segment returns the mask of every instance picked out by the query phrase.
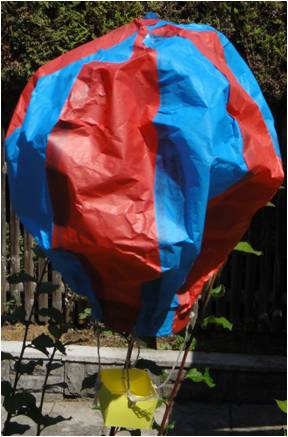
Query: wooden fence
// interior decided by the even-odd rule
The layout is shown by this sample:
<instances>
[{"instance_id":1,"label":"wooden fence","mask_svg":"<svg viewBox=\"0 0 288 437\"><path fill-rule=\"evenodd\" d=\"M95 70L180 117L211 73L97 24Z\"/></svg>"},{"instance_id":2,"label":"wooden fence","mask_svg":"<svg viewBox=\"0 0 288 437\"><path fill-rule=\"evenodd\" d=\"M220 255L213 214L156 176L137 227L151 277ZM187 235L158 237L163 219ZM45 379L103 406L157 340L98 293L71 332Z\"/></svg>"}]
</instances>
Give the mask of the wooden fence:
<instances>
[{"instance_id":1,"label":"wooden fence","mask_svg":"<svg viewBox=\"0 0 288 437\"><path fill-rule=\"evenodd\" d=\"M268 206L260 210L255 216L247 233L244 237L254 248L262 252L261 256L241 253L234 251L230 256L223 270L220 280L226 287L226 293L224 297L210 302L209 312L218 316L223 315L231 320L236 328L251 332L279 332L285 328L284 318L286 309L285 305L286 299L285 268L285 209L286 199L285 190L281 189L273 200L273 206Z\"/></svg>"},{"instance_id":2,"label":"wooden fence","mask_svg":"<svg viewBox=\"0 0 288 437\"><path fill-rule=\"evenodd\" d=\"M280 332L285 325L283 321L285 310L286 287L285 280L286 263L285 259L286 255L285 245L286 237L286 189L279 190L272 202L276 206L266 206L257 213L245 238L251 243L254 248L263 252L262 256L251 255L233 252L230 256L222 272L221 282L225 285L227 292L223 297L210 303L209 312L218 316L225 316L234 323L234 328L249 331ZM2 211L2 257L1 261L2 279L2 312L8 312L11 304L20 306L23 302L28 313L33 301L33 283L29 283L10 285L7 281L7 276L23 269L31 274L39 275L43 261L33 258L32 245L32 237L23 228L10 206L4 151L2 147L2 171L1 175L2 185L1 201ZM74 300L64 295L65 288L61 279L61 275L50 267L45 279L54 283L59 283L59 289L51 295L43 294L38 298L37 309L53 306L64 312L67 321L75 320L79 311L83 309L83 303ZM46 322L45 317L38 315L36 310L35 317L35 322ZM281 132L282 145L286 144L285 127Z\"/></svg>"},{"instance_id":3,"label":"wooden fence","mask_svg":"<svg viewBox=\"0 0 288 437\"><path fill-rule=\"evenodd\" d=\"M2 221L2 274L1 281L2 288L1 297L2 313L8 313L16 306L25 305L26 314L29 314L33 304L34 298L35 282L27 282L15 284L9 284L6 277L21 270L23 270L38 279L44 267L44 259L37 258L32 250L33 244L33 238L23 227L12 209L7 213L7 221ZM70 322L82 309L81 303L69 298L69 293L65 292L65 287L60 273L52 269L52 267L49 263L47 271L42 280L55 284L59 284L59 288L50 295L44 293L39 295L36 301L35 322L46 322L47 318L38 314L39 309L43 308L54 307L64 313L66 322Z\"/></svg>"}]
</instances>

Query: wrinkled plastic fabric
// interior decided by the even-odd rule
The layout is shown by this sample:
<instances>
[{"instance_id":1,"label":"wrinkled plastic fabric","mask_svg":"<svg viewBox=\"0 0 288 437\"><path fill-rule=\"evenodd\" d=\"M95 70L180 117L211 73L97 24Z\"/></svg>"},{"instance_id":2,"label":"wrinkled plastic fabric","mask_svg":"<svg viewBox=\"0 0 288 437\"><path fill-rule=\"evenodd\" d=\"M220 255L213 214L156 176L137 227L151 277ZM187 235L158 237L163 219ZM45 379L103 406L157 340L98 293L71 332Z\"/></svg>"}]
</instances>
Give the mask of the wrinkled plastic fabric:
<instances>
[{"instance_id":1,"label":"wrinkled plastic fabric","mask_svg":"<svg viewBox=\"0 0 288 437\"><path fill-rule=\"evenodd\" d=\"M22 223L46 252L53 264L73 290L88 297L95 317L115 329L142 336L167 335L180 331L187 324L192 306L205 284L223 263L229 253L241 238L255 212L270 200L281 184L283 174L273 119L259 87L251 71L225 36L209 26L192 24L179 25L152 18L135 21L57 58L39 69L24 89L12 119L6 139L10 192L13 205Z\"/></svg>"}]
</instances>

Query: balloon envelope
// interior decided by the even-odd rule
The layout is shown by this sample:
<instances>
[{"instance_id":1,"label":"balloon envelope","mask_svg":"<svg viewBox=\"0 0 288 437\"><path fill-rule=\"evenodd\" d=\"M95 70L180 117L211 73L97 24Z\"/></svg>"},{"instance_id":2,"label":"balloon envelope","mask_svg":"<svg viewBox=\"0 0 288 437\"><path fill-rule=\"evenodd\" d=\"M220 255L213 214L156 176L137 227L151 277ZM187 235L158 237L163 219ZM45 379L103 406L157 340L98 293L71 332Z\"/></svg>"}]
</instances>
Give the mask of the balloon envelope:
<instances>
[{"instance_id":1,"label":"balloon envelope","mask_svg":"<svg viewBox=\"0 0 288 437\"><path fill-rule=\"evenodd\" d=\"M113 328L143 336L168 335L179 331L188 323L191 308L205 283L224 261L245 232L254 213L268 202L280 186L283 176L278 144L272 116L253 74L227 38L210 26L191 24L180 25L153 18L133 22L67 53L41 67L34 75L22 93L7 133L6 144L10 190L12 203L23 224L47 254L73 290L88 296L95 317L104 321Z\"/></svg>"}]
</instances>

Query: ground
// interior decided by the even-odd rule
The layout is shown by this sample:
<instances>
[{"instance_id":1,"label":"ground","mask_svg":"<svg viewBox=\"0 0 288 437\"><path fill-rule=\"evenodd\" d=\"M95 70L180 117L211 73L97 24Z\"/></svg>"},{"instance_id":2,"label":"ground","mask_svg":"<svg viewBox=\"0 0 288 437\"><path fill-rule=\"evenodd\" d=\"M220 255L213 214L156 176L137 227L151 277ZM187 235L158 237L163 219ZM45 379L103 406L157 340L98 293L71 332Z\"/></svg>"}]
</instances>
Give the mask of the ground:
<instances>
[{"instance_id":1,"label":"ground","mask_svg":"<svg viewBox=\"0 0 288 437\"><path fill-rule=\"evenodd\" d=\"M175 422L175 428L169 432L169 435L210 436L218 435L225 436L233 435L237 436L254 435L265 435L270 436L279 435L284 435L284 425L286 421L285 414L278 410L275 404L262 405L252 404L209 403L205 402L176 402L172 413L171 422ZM72 401L66 400L64 401L46 402L44 406L45 413L56 415L60 414L64 417L71 417L71 419L53 426L46 428L40 435L53 436L90 436L109 435L109 429L104 427L102 417L100 411L91 408L92 401L82 400ZM18 422L31 425L32 429L26 431L24 435L35 435L33 421L22 416L16 419ZM163 413L163 408L157 410L156 419L159 423ZM155 430L142 431L142 435L158 435ZM127 431L121 431L119 435L129 435ZM2 421L4 421L5 414L2 414Z\"/></svg>"}]
</instances>

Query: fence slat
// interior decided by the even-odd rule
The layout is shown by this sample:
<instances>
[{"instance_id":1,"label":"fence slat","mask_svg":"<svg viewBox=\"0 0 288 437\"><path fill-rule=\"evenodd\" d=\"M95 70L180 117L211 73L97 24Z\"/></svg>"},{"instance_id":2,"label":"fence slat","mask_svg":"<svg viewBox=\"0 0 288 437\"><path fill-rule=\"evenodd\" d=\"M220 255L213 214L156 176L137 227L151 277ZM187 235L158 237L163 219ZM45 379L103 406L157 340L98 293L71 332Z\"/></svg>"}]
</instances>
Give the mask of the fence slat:
<instances>
[{"instance_id":1,"label":"fence slat","mask_svg":"<svg viewBox=\"0 0 288 437\"><path fill-rule=\"evenodd\" d=\"M24 233L24 270L32 276L34 275L34 266L32 252L32 243L33 239L31 235L26 231ZM24 288L24 299L26 314L26 319L28 318L34 301L34 297L35 283L31 282L27 282L23 284ZM33 319L34 321L34 316Z\"/></svg>"},{"instance_id":2,"label":"fence slat","mask_svg":"<svg viewBox=\"0 0 288 437\"><path fill-rule=\"evenodd\" d=\"M263 208L262 217L262 233L262 247L263 253L260 259L260 280L258 296L258 330L262 332L270 332L269 303L269 299L272 286L273 270L273 266L271 254L271 243L273 246L274 242L272 238L273 232L272 222L273 218L274 208L270 207Z\"/></svg>"},{"instance_id":3,"label":"fence slat","mask_svg":"<svg viewBox=\"0 0 288 437\"><path fill-rule=\"evenodd\" d=\"M219 298L216 299L215 304L215 312L216 316L221 316L226 315L226 296L224 295L223 297ZM219 284L223 284L227 291L227 267L228 266L224 265L221 273L220 278L216 283L215 281L214 287L216 288Z\"/></svg>"},{"instance_id":4,"label":"fence slat","mask_svg":"<svg viewBox=\"0 0 288 437\"><path fill-rule=\"evenodd\" d=\"M6 266L6 225L7 227L6 220L6 171L5 152L5 148L2 140L1 143L1 201L1 314L3 314L5 310L6 302L7 284L6 275L7 271Z\"/></svg>"},{"instance_id":5,"label":"fence slat","mask_svg":"<svg viewBox=\"0 0 288 437\"><path fill-rule=\"evenodd\" d=\"M282 189L278 191L276 201L277 206L276 211L276 239L274 263L273 291L272 304L272 332L280 332L282 328L283 317L282 310L284 293L287 288L284 269L286 264L285 255L285 244L286 238L284 237L286 233L286 227L285 225L286 221L285 194L286 190Z\"/></svg>"},{"instance_id":6,"label":"fence slat","mask_svg":"<svg viewBox=\"0 0 288 437\"><path fill-rule=\"evenodd\" d=\"M48 308L48 294L46 293L41 293L38 297L38 309L47 308ZM40 278L45 262L45 260L41 258L38 261L38 279ZM38 321L41 322L47 323L48 319L48 317L38 315ZM48 275L47 270L43 277L43 282L46 282L48 279Z\"/></svg>"},{"instance_id":7,"label":"fence slat","mask_svg":"<svg viewBox=\"0 0 288 437\"><path fill-rule=\"evenodd\" d=\"M52 274L52 282L55 284L59 284L59 286L58 290L54 291L52 295L52 306L57 309L61 311L63 310L62 299L62 295L64 292L64 286L62 280L61 274L59 272L55 271L53 271Z\"/></svg>"},{"instance_id":8,"label":"fence slat","mask_svg":"<svg viewBox=\"0 0 288 437\"><path fill-rule=\"evenodd\" d=\"M255 321L253 315L253 304L255 299L256 285L257 287L256 280L256 276L257 264L258 260L256 256L252 254L246 254L246 265L245 280L244 303L244 327L245 331L250 332L252 331L255 325Z\"/></svg>"},{"instance_id":9,"label":"fence slat","mask_svg":"<svg viewBox=\"0 0 288 437\"><path fill-rule=\"evenodd\" d=\"M11 268L10 273L12 274L16 273L20 271L20 229L19 220L11 206L10 207L10 248ZM21 298L20 291L21 287L20 283L18 284L10 284L10 291L11 295L15 300L17 306L21 306Z\"/></svg>"},{"instance_id":10,"label":"fence slat","mask_svg":"<svg viewBox=\"0 0 288 437\"><path fill-rule=\"evenodd\" d=\"M71 323L74 321L75 309L75 303L74 299L68 298L67 295L69 293L66 293L65 296L65 322L67 323Z\"/></svg>"},{"instance_id":11,"label":"fence slat","mask_svg":"<svg viewBox=\"0 0 288 437\"><path fill-rule=\"evenodd\" d=\"M242 286L242 260L241 255L234 251L231 256L231 266L232 270L231 287L230 313L231 320L235 326L239 327L240 319Z\"/></svg>"}]
</instances>

